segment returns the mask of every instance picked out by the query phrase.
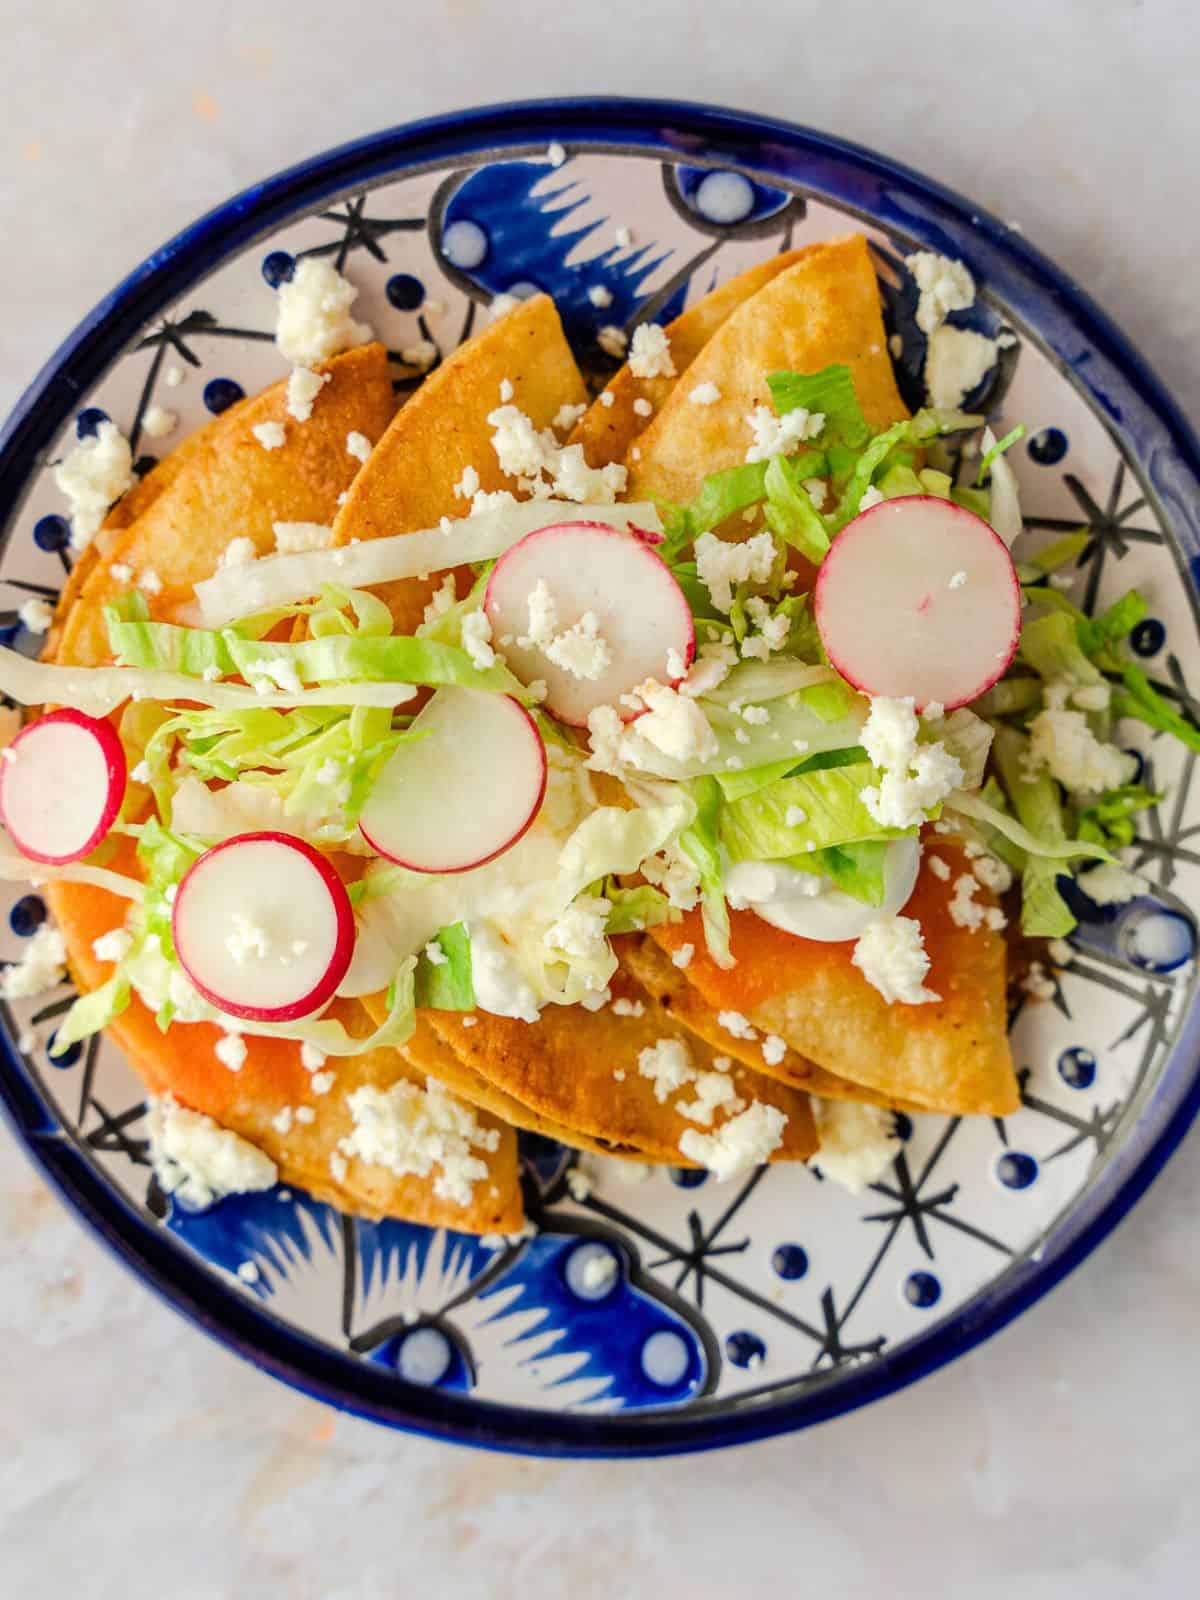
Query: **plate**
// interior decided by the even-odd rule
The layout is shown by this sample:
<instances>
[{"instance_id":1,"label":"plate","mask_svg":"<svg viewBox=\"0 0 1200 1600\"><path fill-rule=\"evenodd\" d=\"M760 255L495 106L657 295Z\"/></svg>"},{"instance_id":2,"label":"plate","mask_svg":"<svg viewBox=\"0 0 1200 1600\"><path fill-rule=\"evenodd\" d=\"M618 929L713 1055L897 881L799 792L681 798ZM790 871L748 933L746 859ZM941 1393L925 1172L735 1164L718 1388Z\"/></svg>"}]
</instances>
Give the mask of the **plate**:
<instances>
[{"instance_id":1,"label":"plate","mask_svg":"<svg viewBox=\"0 0 1200 1600\"><path fill-rule=\"evenodd\" d=\"M728 1185L684 1169L572 1189L563 1147L521 1138L531 1234L490 1248L464 1235L346 1217L293 1191L235 1197L200 1215L175 1210L151 1178L141 1088L116 1051L95 1041L52 1063L45 1051L68 991L6 1009L0 1092L10 1122L51 1183L139 1277L199 1326L279 1378L360 1415L463 1442L523 1451L622 1456L714 1447L801 1427L876 1399L959 1355L1028 1307L1095 1246L1150 1183L1198 1109L1194 904L1200 903L1200 790L1187 752L1150 737L1135 746L1150 781L1170 794L1137 845L1153 891L1125 908L1085 908L1073 959L1050 1000L1020 1006L1011 1020L1024 1105L1009 1119L900 1118L903 1145L890 1173L856 1197L804 1170L775 1169ZM28 592L55 594L69 562L51 463L107 414L132 438L144 469L156 449L139 424L149 403L169 405L188 430L286 371L272 342L273 292L303 253L330 257L360 288L357 310L396 353L428 339L444 354L480 324L496 294L553 293L584 370L601 378L612 366L596 340L601 324L667 319L722 279L777 249L860 229L874 247L905 396L916 402L923 350L904 256L924 247L965 260L981 288L971 325L1016 334L978 398L1001 434L1018 418L1032 431L1013 455L1031 528L1091 530L1077 597L1090 609L1135 582L1152 600L1132 645L1157 683L1195 713L1189 682L1200 680L1196 571L1200 550L1200 451L1184 420L1142 361L1086 296L1012 230L926 179L862 150L801 128L687 105L616 100L504 106L393 129L306 163L236 197L165 245L97 307L50 361L7 423L0 452L4 642L36 652L15 611ZM8 958L45 915L36 892L6 902ZM583 1269L598 1253L616 1258L616 1278ZM599 285L612 299L600 310L587 293Z\"/></svg>"}]
</instances>

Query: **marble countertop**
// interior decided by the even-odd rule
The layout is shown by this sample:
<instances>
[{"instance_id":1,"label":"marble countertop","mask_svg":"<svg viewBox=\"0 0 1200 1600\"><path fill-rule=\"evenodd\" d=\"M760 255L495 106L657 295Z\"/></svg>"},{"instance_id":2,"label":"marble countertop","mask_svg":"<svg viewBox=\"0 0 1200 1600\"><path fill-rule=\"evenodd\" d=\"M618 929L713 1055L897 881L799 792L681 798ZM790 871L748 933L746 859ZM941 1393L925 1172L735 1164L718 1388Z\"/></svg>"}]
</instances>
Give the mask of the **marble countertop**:
<instances>
[{"instance_id":1,"label":"marble countertop","mask_svg":"<svg viewBox=\"0 0 1200 1600\"><path fill-rule=\"evenodd\" d=\"M7 1135L0 1142L0 1592L35 1596L372 1600L427 1588L440 1599L570 1593L572 1600L673 1591L702 1600L791 1586L847 1597L940 1595L1105 1600L1190 1591L1199 1550L1194 1348L1200 1313L1200 1134L1194 1134L1134 1214L1094 1258L1021 1321L966 1359L893 1399L804 1435L707 1457L628 1465L517 1460L453 1449L342 1417L273 1383L190 1330L104 1255L45 1189ZM1193 193L1200 110L1187 59L1196 24L1187 0L1060 0L1029 13L989 0L964 10L910 0L902 29L869 0L846 0L832 12L808 0L558 6L547 0L417 0L385 9L375 0L214 0L188 9L114 0L85 28L74 0L8 0L0 65L0 155L10 228L1 262L0 409L6 410L64 333L115 280L176 229L244 184L321 148L406 118L507 97L617 91L727 102L828 128L932 173L1011 221L1077 276L1130 333L1194 417L1200 416L1200 304L1194 288L1200 229Z\"/></svg>"}]
</instances>

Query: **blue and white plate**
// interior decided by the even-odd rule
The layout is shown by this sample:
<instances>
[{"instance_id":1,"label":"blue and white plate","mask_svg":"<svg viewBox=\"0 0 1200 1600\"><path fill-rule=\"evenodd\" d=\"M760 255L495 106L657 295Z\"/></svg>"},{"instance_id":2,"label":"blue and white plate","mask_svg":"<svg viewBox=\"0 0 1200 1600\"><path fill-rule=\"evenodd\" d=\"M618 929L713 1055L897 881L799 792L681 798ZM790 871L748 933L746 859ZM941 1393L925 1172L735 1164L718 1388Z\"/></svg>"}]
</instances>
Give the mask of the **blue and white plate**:
<instances>
[{"instance_id":1,"label":"blue and white plate","mask_svg":"<svg viewBox=\"0 0 1200 1600\"><path fill-rule=\"evenodd\" d=\"M51 1182L134 1271L198 1325L279 1377L364 1416L463 1441L521 1450L623 1455L716 1446L803 1426L893 1391L967 1349L1029 1306L1097 1244L1156 1174L1198 1109L1194 916L1200 897L1200 795L1189 754L1143 734L1133 741L1165 803L1145 821L1137 852L1153 892L1120 910L1084 908L1075 956L1052 1001L1028 1005L1011 1019L1024 1108L1009 1119L900 1118L904 1144L891 1172L857 1198L803 1170L774 1169L722 1187L699 1172L661 1171L636 1183L606 1174L579 1200L566 1180L573 1154L542 1139L522 1139L532 1236L495 1251L466 1236L346 1217L293 1191L234 1198L199 1216L173 1209L151 1181L141 1087L114 1049L94 1042L52 1063L45 1052L67 991L7 1013L0 1091L10 1122ZM285 373L272 339L274 289L302 253L330 256L361 290L356 309L395 353L398 387L411 381L400 352L425 339L445 353L469 334L497 293L552 292L583 367L599 378L612 366L596 342L600 324L667 319L731 274L779 249L861 228L873 242L910 401L924 356L902 258L921 247L964 259L981 287L971 325L1018 335L976 400L1002 433L1020 418L1032 435L1014 454L1030 530L1089 528L1074 598L1091 609L1136 582L1152 605L1132 644L1160 688L1194 712L1188 681L1199 681L1196 563L1200 553L1200 449L1167 394L1096 306L1016 234L951 193L874 155L802 129L683 105L609 100L509 106L410 126L335 151L238 196L166 245L102 302L52 359L7 424L0 453L2 638L35 652L15 613L29 591L55 593L68 566L65 525L48 466L105 414L118 422L147 466L156 448L139 424L151 402L181 413L184 431ZM29 892L8 910L6 955L14 957L45 913ZM616 1260L615 1275L584 1270L598 1253ZM599 285L613 298L599 310L587 293Z\"/></svg>"}]
</instances>

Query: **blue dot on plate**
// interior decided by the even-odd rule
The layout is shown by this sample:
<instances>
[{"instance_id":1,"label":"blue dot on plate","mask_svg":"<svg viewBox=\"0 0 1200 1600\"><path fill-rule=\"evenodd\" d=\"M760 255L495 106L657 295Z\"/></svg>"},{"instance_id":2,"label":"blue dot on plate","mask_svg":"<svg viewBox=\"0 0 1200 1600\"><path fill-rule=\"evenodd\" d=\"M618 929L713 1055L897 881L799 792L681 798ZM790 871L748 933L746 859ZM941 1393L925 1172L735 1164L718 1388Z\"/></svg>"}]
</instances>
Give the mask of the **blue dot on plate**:
<instances>
[{"instance_id":1,"label":"blue dot on plate","mask_svg":"<svg viewBox=\"0 0 1200 1600\"><path fill-rule=\"evenodd\" d=\"M755 193L752 184L741 174L729 171L717 171L706 175L697 187L693 199L697 210L709 221L723 225L731 225L746 219L755 209Z\"/></svg>"},{"instance_id":2,"label":"blue dot on plate","mask_svg":"<svg viewBox=\"0 0 1200 1600\"><path fill-rule=\"evenodd\" d=\"M295 268L295 258L287 251L277 250L269 253L263 260L261 269L263 277L271 288L276 289L292 278Z\"/></svg>"},{"instance_id":3,"label":"blue dot on plate","mask_svg":"<svg viewBox=\"0 0 1200 1600\"><path fill-rule=\"evenodd\" d=\"M697 1188L705 1182L708 1175L704 1169L675 1167L669 1169L669 1179L675 1186L686 1189Z\"/></svg>"},{"instance_id":4,"label":"blue dot on plate","mask_svg":"<svg viewBox=\"0 0 1200 1600\"><path fill-rule=\"evenodd\" d=\"M579 1299L590 1302L598 1301L609 1297L621 1282L620 1258L615 1250L605 1242L597 1240L586 1240L571 1250L563 1265L563 1275L569 1291Z\"/></svg>"},{"instance_id":5,"label":"blue dot on plate","mask_svg":"<svg viewBox=\"0 0 1200 1600\"><path fill-rule=\"evenodd\" d=\"M914 1126L910 1117L903 1112L897 1111L893 1113L895 1121L895 1135L903 1142L907 1142L913 1134Z\"/></svg>"},{"instance_id":6,"label":"blue dot on plate","mask_svg":"<svg viewBox=\"0 0 1200 1600\"><path fill-rule=\"evenodd\" d=\"M236 381L228 378L214 378L206 384L203 394L205 407L214 415L219 415L244 397L244 390Z\"/></svg>"},{"instance_id":7,"label":"blue dot on plate","mask_svg":"<svg viewBox=\"0 0 1200 1600\"><path fill-rule=\"evenodd\" d=\"M741 1329L728 1335L725 1342L726 1355L732 1364L741 1368L751 1368L760 1365L766 1354L765 1342L757 1335Z\"/></svg>"},{"instance_id":8,"label":"blue dot on plate","mask_svg":"<svg viewBox=\"0 0 1200 1600\"><path fill-rule=\"evenodd\" d=\"M48 1058L53 1066L65 1070L75 1065L79 1060L83 1050L83 1041L76 1041L70 1044L58 1055L53 1054L53 1048L57 1034L51 1034L47 1044Z\"/></svg>"},{"instance_id":9,"label":"blue dot on plate","mask_svg":"<svg viewBox=\"0 0 1200 1600\"><path fill-rule=\"evenodd\" d=\"M1033 1184L1037 1178L1039 1170L1038 1164L1035 1158L1023 1152L1009 1151L1001 1155L996 1164L996 1175L1002 1186L1016 1190L1022 1190Z\"/></svg>"},{"instance_id":10,"label":"blue dot on plate","mask_svg":"<svg viewBox=\"0 0 1200 1600\"><path fill-rule=\"evenodd\" d=\"M1136 654L1143 657L1149 657L1156 654L1162 649L1166 639L1166 630L1164 624L1156 618L1145 618L1135 626L1130 636L1131 645Z\"/></svg>"},{"instance_id":11,"label":"blue dot on plate","mask_svg":"<svg viewBox=\"0 0 1200 1600\"><path fill-rule=\"evenodd\" d=\"M397 273L388 278L386 285L387 299L392 306L401 311L412 311L418 309L425 299L425 288L419 279L409 273Z\"/></svg>"},{"instance_id":12,"label":"blue dot on plate","mask_svg":"<svg viewBox=\"0 0 1200 1600\"><path fill-rule=\"evenodd\" d=\"M410 1382L433 1387L445 1376L453 1361L454 1351L449 1339L440 1329L428 1326L415 1329L403 1338L395 1354L396 1369L401 1377Z\"/></svg>"},{"instance_id":13,"label":"blue dot on plate","mask_svg":"<svg viewBox=\"0 0 1200 1600\"><path fill-rule=\"evenodd\" d=\"M1068 1086L1077 1090L1085 1090L1094 1083L1097 1065L1094 1053L1084 1047L1070 1047L1060 1054L1057 1064L1059 1075Z\"/></svg>"},{"instance_id":14,"label":"blue dot on plate","mask_svg":"<svg viewBox=\"0 0 1200 1600\"><path fill-rule=\"evenodd\" d=\"M28 894L17 900L10 910L9 918L11 930L19 937L31 937L45 921L47 914L47 908L41 897L35 894Z\"/></svg>"},{"instance_id":15,"label":"blue dot on plate","mask_svg":"<svg viewBox=\"0 0 1200 1600\"><path fill-rule=\"evenodd\" d=\"M920 1309L928 1309L937 1303L941 1296L941 1286L937 1277L928 1271L916 1271L909 1275L904 1284L903 1289L904 1298L911 1305Z\"/></svg>"},{"instance_id":16,"label":"blue dot on plate","mask_svg":"<svg viewBox=\"0 0 1200 1600\"><path fill-rule=\"evenodd\" d=\"M482 264L489 251L489 241L487 233L479 224L468 219L461 219L450 224L442 235L442 251L452 266L467 271L477 268Z\"/></svg>"},{"instance_id":17,"label":"blue dot on plate","mask_svg":"<svg viewBox=\"0 0 1200 1600\"><path fill-rule=\"evenodd\" d=\"M772 1254L771 1265L778 1276L787 1280L801 1279L807 1273L809 1264L807 1253L799 1244L784 1244L777 1247Z\"/></svg>"},{"instance_id":18,"label":"blue dot on plate","mask_svg":"<svg viewBox=\"0 0 1200 1600\"><path fill-rule=\"evenodd\" d=\"M1028 453L1033 460L1040 465L1047 466L1055 465L1065 457L1068 449L1068 438L1059 428L1049 427L1042 430L1029 439L1027 447Z\"/></svg>"},{"instance_id":19,"label":"blue dot on plate","mask_svg":"<svg viewBox=\"0 0 1200 1600\"><path fill-rule=\"evenodd\" d=\"M33 531L34 541L39 548L48 552L58 552L68 548L70 537L70 528L67 519L57 514L42 516L35 524Z\"/></svg>"},{"instance_id":20,"label":"blue dot on plate","mask_svg":"<svg viewBox=\"0 0 1200 1600\"><path fill-rule=\"evenodd\" d=\"M1191 920L1182 913L1147 902L1131 906L1122 918L1119 934L1119 944L1122 952L1132 964L1145 971L1162 974L1176 970L1195 956L1197 943L1196 930Z\"/></svg>"},{"instance_id":21,"label":"blue dot on plate","mask_svg":"<svg viewBox=\"0 0 1200 1600\"><path fill-rule=\"evenodd\" d=\"M642 1347L640 1359L641 1368L648 1381L657 1387L668 1389L678 1386L686 1375L692 1362L692 1351L682 1334L668 1329L662 1329L650 1335Z\"/></svg>"},{"instance_id":22,"label":"blue dot on plate","mask_svg":"<svg viewBox=\"0 0 1200 1600\"><path fill-rule=\"evenodd\" d=\"M110 420L107 412L97 407L88 407L78 415L75 426L77 438L81 440L95 437L102 422Z\"/></svg>"}]
</instances>

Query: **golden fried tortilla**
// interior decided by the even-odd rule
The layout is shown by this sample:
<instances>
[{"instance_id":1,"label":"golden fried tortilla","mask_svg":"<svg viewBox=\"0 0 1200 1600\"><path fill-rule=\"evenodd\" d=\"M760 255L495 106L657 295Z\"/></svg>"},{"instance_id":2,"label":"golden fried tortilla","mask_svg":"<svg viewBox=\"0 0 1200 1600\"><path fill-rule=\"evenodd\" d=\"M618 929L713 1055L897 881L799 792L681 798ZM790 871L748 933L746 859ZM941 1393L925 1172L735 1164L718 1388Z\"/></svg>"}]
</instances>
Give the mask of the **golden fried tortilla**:
<instances>
[{"instance_id":1,"label":"golden fried tortilla","mask_svg":"<svg viewBox=\"0 0 1200 1600\"><path fill-rule=\"evenodd\" d=\"M828 1072L789 1047L778 1061L768 1059L762 1033L750 1040L735 1036L722 1026L717 1012L657 943L646 935L627 935L614 942L623 966L632 974L639 984L659 1002L664 1012L677 1023L715 1049L780 1082L820 1097L896 1108L898 1102L891 1097Z\"/></svg>"},{"instance_id":2,"label":"golden fried tortilla","mask_svg":"<svg viewBox=\"0 0 1200 1600\"><path fill-rule=\"evenodd\" d=\"M572 430L569 442L582 444L589 464L596 467L625 460L630 447L662 408L679 381L718 330L738 308L773 279L822 245L781 253L757 264L719 285L665 326L676 376L672 377L639 378L626 362Z\"/></svg>"},{"instance_id":3,"label":"golden fried tortilla","mask_svg":"<svg viewBox=\"0 0 1200 1600\"><path fill-rule=\"evenodd\" d=\"M63 619L62 635L53 643L59 661L90 665L109 658L101 608L151 569L163 586L149 601L152 615L165 619L193 598L193 584L213 574L232 538L249 538L260 555L275 550L274 521L332 524L341 494L349 489L362 464L346 450L347 434L357 430L373 442L382 436L395 410L386 350L377 342L351 350L317 369L330 377L317 395L309 421L300 424L286 414L286 383L278 383L197 432L173 454L183 456L182 466L168 468L169 455L145 482L166 474L148 503L140 484L129 491L145 508L113 538L106 560L94 567ZM270 420L285 428L284 444L268 452L252 432L254 427ZM113 565L132 568L133 578L123 583L113 576Z\"/></svg>"},{"instance_id":4,"label":"golden fried tortilla","mask_svg":"<svg viewBox=\"0 0 1200 1600\"><path fill-rule=\"evenodd\" d=\"M752 437L745 419L757 405L771 406L766 376L782 369L812 374L835 362L850 367L862 410L873 427L882 427L908 415L896 387L887 348L878 284L865 239L858 235L816 246L732 313L688 368L688 382L677 386L627 459L629 470L628 499L655 498L682 504L694 498L704 477L743 462ZM697 406L688 399L692 388L711 381L721 398L712 406Z\"/></svg>"},{"instance_id":5,"label":"golden fried tortilla","mask_svg":"<svg viewBox=\"0 0 1200 1600\"><path fill-rule=\"evenodd\" d=\"M683 1040L697 1072L713 1071L716 1057L730 1055L689 1034L628 974L620 971L611 982L613 997L641 1007L638 1015L620 1014L610 1005L595 1012L576 1007L547 1006L536 1025L475 1011L473 1025L464 1028L464 1013L434 1010L424 1014L435 1031L468 1066L513 1098L557 1124L600 1141L608 1154L612 1145L637 1147L641 1159L688 1165L679 1148L680 1137L688 1127L706 1133L718 1130L727 1117L718 1111L712 1129L680 1115L671 1102L691 1098L687 1088L660 1104L651 1081L638 1072L639 1053L668 1037ZM774 1105L788 1116L781 1145L771 1160L806 1160L817 1144L808 1093L785 1086L735 1063L731 1073L740 1098Z\"/></svg>"},{"instance_id":6,"label":"golden fried tortilla","mask_svg":"<svg viewBox=\"0 0 1200 1600\"><path fill-rule=\"evenodd\" d=\"M472 502L455 490L468 467L476 471L482 491L514 490L514 483L501 471L492 443L493 428L486 418L502 404L501 383L511 384L510 402L527 415L538 429L549 427L561 406L586 400L584 384L564 335L554 302L544 294L523 302L452 353L421 385L396 417L356 480L334 524L334 544L407 533L437 525L443 517L468 516ZM410 633L421 623L425 605L446 574L440 573L427 580L414 579L379 586L376 592L390 605L398 632ZM470 577L469 570L458 575L464 588Z\"/></svg>"},{"instance_id":7,"label":"golden fried tortilla","mask_svg":"<svg viewBox=\"0 0 1200 1600\"><path fill-rule=\"evenodd\" d=\"M953 881L970 867L961 847L947 837L931 834L918 884L902 914L920 921L932 966L924 983L942 997L937 1003L889 1005L852 962L853 942L827 943L788 936L748 911L731 912L731 950L736 963L729 971L718 968L706 951L699 912L686 913L680 923L653 928L651 937L669 953L690 942L695 950L685 976L712 1009L741 1011L759 1030L778 1034L796 1051L834 1075L871 1088L891 1104L902 1102L947 1113L1007 1115L1018 1109L1019 1096L1006 1030L1006 948L1003 936L984 927L973 931L958 926L949 913ZM941 880L928 868L931 856L940 856L950 868L950 880ZM978 890L979 904L991 903L986 890Z\"/></svg>"},{"instance_id":8,"label":"golden fried tortilla","mask_svg":"<svg viewBox=\"0 0 1200 1600\"><path fill-rule=\"evenodd\" d=\"M640 1162L653 1162L662 1158L630 1145L618 1145L565 1126L521 1103L463 1061L431 1025L429 1012L418 1012L416 1031L401 1050L409 1064L424 1074L437 1078L462 1099L485 1110L510 1125L595 1154L624 1158ZM385 1013L384 997L370 996L364 1001L365 1009L378 1022Z\"/></svg>"}]
</instances>

